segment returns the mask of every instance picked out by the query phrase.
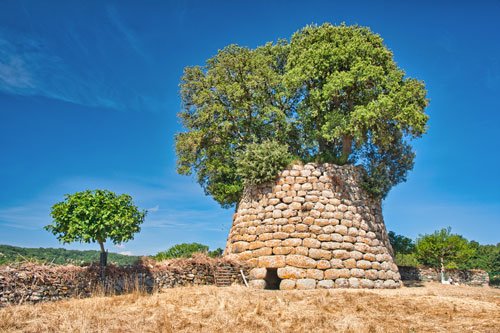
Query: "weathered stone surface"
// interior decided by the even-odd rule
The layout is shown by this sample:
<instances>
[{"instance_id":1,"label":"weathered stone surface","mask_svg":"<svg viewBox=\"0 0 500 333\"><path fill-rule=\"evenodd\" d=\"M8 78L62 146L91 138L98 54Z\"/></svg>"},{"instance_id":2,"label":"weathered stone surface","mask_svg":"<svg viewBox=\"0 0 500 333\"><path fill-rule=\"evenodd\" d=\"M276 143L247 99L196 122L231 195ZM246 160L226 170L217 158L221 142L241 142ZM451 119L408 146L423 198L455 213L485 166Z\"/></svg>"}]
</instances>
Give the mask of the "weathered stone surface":
<instances>
[{"instance_id":1,"label":"weathered stone surface","mask_svg":"<svg viewBox=\"0 0 500 333\"><path fill-rule=\"evenodd\" d=\"M305 238L303 241L303 246L310 248L320 248L321 246L321 242L316 239L309 238Z\"/></svg>"},{"instance_id":2,"label":"weathered stone surface","mask_svg":"<svg viewBox=\"0 0 500 333\"><path fill-rule=\"evenodd\" d=\"M280 177L272 184L264 184L249 188L239 204L235 214L226 249L226 253L248 262L250 266L285 268L285 266L307 270L307 274L301 278L328 281L327 285L367 288L392 288L399 285L400 276L387 247L388 239L381 211L380 201L369 199L359 186L360 173L357 168L349 165L341 166L330 164L308 164L294 166L280 173ZM251 280L261 278L263 270L252 273ZM299 288L295 283L283 282L289 286L285 288ZM317 288L324 288L318 283Z\"/></svg>"},{"instance_id":3,"label":"weathered stone surface","mask_svg":"<svg viewBox=\"0 0 500 333\"><path fill-rule=\"evenodd\" d=\"M302 255L288 255L286 258L286 264L292 266L302 268L316 268L316 264L317 265L315 260L309 257Z\"/></svg>"},{"instance_id":4,"label":"weathered stone surface","mask_svg":"<svg viewBox=\"0 0 500 333\"><path fill-rule=\"evenodd\" d=\"M359 288L360 284L360 280L357 278L356 278L353 277L348 279L349 285L349 287L354 288Z\"/></svg>"},{"instance_id":5,"label":"weathered stone surface","mask_svg":"<svg viewBox=\"0 0 500 333\"><path fill-rule=\"evenodd\" d=\"M285 280L281 280L279 288L281 289L279 290L291 290L295 289L296 283L296 281L295 280L283 279Z\"/></svg>"},{"instance_id":6,"label":"weathered stone surface","mask_svg":"<svg viewBox=\"0 0 500 333\"><path fill-rule=\"evenodd\" d=\"M265 289L266 284L265 280L259 279L255 279L257 280L252 280L248 282L249 286L250 287L256 289Z\"/></svg>"},{"instance_id":7,"label":"weathered stone surface","mask_svg":"<svg viewBox=\"0 0 500 333\"><path fill-rule=\"evenodd\" d=\"M306 276L306 270L300 268L288 266L285 267L279 268L278 267L277 273L279 278L284 279L298 279L305 278Z\"/></svg>"},{"instance_id":8,"label":"weathered stone surface","mask_svg":"<svg viewBox=\"0 0 500 333\"><path fill-rule=\"evenodd\" d=\"M315 289L316 285L316 280L312 279L300 279L296 281L296 289L302 290Z\"/></svg>"},{"instance_id":9,"label":"weathered stone surface","mask_svg":"<svg viewBox=\"0 0 500 333\"><path fill-rule=\"evenodd\" d=\"M322 280L324 275L324 271L319 269L307 269L306 273L306 277L309 278L317 280Z\"/></svg>"},{"instance_id":10,"label":"weathered stone surface","mask_svg":"<svg viewBox=\"0 0 500 333\"><path fill-rule=\"evenodd\" d=\"M319 249L312 248L310 249L309 250L309 257L313 258L314 259L319 259L330 260L332 257L332 253L331 251Z\"/></svg>"},{"instance_id":11,"label":"weathered stone surface","mask_svg":"<svg viewBox=\"0 0 500 333\"><path fill-rule=\"evenodd\" d=\"M266 268L253 268L249 273L249 278L253 280L258 279L264 279L267 271Z\"/></svg>"},{"instance_id":12,"label":"weathered stone surface","mask_svg":"<svg viewBox=\"0 0 500 333\"><path fill-rule=\"evenodd\" d=\"M331 265L330 261L326 260L318 260L317 263L317 268L320 269L324 270L330 268L331 266Z\"/></svg>"},{"instance_id":13,"label":"weathered stone surface","mask_svg":"<svg viewBox=\"0 0 500 333\"><path fill-rule=\"evenodd\" d=\"M317 288L325 289L329 289L334 288L334 281L332 280L322 280L317 282Z\"/></svg>"},{"instance_id":14,"label":"weathered stone surface","mask_svg":"<svg viewBox=\"0 0 500 333\"><path fill-rule=\"evenodd\" d=\"M285 256L281 255L273 255L269 256L263 256L259 257L259 267L274 268L284 267L286 265L285 260Z\"/></svg>"},{"instance_id":15,"label":"weathered stone surface","mask_svg":"<svg viewBox=\"0 0 500 333\"><path fill-rule=\"evenodd\" d=\"M286 255L291 253L294 249L293 247L277 247L273 248L273 254L280 255Z\"/></svg>"},{"instance_id":16,"label":"weathered stone surface","mask_svg":"<svg viewBox=\"0 0 500 333\"><path fill-rule=\"evenodd\" d=\"M348 278L350 277L350 273L349 269L348 269L342 268L344 269L329 269L325 270L324 274L324 278L326 279L330 279L334 280L338 278Z\"/></svg>"}]
</instances>

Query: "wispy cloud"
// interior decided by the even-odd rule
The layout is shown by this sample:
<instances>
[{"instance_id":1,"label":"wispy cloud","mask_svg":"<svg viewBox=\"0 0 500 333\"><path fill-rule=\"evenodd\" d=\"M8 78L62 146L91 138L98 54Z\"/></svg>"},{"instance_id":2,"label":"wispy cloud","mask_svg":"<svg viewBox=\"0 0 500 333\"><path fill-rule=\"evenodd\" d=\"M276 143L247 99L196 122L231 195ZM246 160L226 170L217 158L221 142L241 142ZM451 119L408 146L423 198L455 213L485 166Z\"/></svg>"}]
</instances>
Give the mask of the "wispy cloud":
<instances>
[{"instance_id":1,"label":"wispy cloud","mask_svg":"<svg viewBox=\"0 0 500 333\"><path fill-rule=\"evenodd\" d=\"M125 39L133 50L138 54L145 59L149 61L149 57L144 50L140 40L132 29L131 29L125 24L114 6L109 5L107 8L107 13L110 21L116 29Z\"/></svg>"},{"instance_id":2,"label":"wispy cloud","mask_svg":"<svg viewBox=\"0 0 500 333\"><path fill-rule=\"evenodd\" d=\"M38 37L29 36L5 30L0 30L0 91L5 93L26 96L41 96L62 101L90 107L108 108L118 110L156 110L163 107L162 102L116 80L112 81L98 67L81 68L79 62L74 59L66 59L56 53L54 47L49 47L49 43ZM141 50L139 43L131 32L128 32L128 43L132 43L136 52ZM78 47L85 50L86 46L80 41L76 32L72 29L69 38L73 41L79 41ZM121 27L120 34L126 33L125 26L116 25L121 21L116 21L115 25ZM81 62L91 66L91 62ZM142 57L146 55L141 51Z\"/></svg>"}]
</instances>

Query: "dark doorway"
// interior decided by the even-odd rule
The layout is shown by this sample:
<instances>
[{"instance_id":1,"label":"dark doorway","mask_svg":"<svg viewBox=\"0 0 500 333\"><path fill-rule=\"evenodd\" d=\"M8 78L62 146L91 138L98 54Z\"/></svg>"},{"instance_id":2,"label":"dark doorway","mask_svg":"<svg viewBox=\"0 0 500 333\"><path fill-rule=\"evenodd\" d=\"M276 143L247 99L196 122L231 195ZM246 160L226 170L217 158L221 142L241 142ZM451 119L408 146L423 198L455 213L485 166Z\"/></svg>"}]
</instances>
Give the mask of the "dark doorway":
<instances>
[{"instance_id":1,"label":"dark doorway","mask_svg":"<svg viewBox=\"0 0 500 333\"><path fill-rule=\"evenodd\" d=\"M266 281L265 289L274 290L278 290L280 285L281 280L278 276L276 268L267 268L266 270L265 283Z\"/></svg>"}]
</instances>

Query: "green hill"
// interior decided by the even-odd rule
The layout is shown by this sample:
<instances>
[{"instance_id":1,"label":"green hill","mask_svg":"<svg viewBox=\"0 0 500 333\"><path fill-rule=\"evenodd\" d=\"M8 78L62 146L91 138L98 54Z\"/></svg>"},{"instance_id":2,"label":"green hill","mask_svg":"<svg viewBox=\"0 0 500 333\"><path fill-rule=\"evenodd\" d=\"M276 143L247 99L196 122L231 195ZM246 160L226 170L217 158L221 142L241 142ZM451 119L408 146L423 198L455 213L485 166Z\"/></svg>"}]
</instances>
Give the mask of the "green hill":
<instances>
[{"instance_id":1,"label":"green hill","mask_svg":"<svg viewBox=\"0 0 500 333\"><path fill-rule=\"evenodd\" d=\"M88 251L73 250L69 250L61 248L28 248L5 245L0 245L0 265L16 262L33 260L46 263L82 265L94 262L99 262L99 251L87 250ZM135 263L140 258L137 256L130 256L114 253L108 253L108 263L112 263L118 265L127 265Z\"/></svg>"}]
</instances>

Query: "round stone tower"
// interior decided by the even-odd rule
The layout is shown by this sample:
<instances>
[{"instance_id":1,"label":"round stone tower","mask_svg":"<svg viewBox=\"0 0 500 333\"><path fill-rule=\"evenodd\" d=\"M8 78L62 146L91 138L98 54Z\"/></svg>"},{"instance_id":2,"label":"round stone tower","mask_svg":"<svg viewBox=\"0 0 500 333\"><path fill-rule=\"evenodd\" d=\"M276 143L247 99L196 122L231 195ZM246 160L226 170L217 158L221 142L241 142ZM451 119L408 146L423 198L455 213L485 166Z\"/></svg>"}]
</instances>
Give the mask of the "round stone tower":
<instances>
[{"instance_id":1,"label":"round stone tower","mask_svg":"<svg viewBox=\"0 0 500 333\"><path fill-rule=\"evenodd\" d=\"M401 286L398 269L393 260L392 251L383 219L380 200L373 200L360 186L361 170L352 165L339 166L331 164L310 164L303 165L295 165L290 169L283 171L274 183L247 188L238 206L228 238L225 254L245 262L252 267L250 271L250 283L253 287L271 289L304 289L344 287L353 288L395 288Z\"/></svg>"}]
</instances>

